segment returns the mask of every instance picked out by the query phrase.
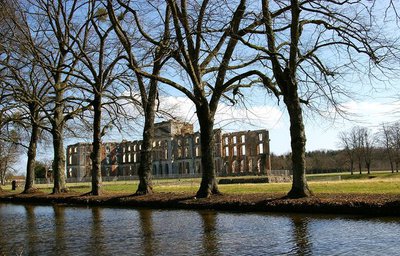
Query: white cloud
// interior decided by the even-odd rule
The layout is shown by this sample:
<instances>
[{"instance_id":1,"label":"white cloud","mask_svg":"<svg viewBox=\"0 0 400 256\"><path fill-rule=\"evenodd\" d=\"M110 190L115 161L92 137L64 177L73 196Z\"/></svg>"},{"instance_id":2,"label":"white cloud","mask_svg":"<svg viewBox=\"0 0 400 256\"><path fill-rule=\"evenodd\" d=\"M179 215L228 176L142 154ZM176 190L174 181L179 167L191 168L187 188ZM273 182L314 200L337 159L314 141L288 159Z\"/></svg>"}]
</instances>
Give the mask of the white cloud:
<instances>
[{"instance_id":1,"label":"white cloud","mask_svg":"<svg viewBox=\"0 0 400 256\"><path fill-rule=\"evenodd\" d=\"M357 102L355 101L351 101L344 104L345 109L350 113L351 117L354 117L355 124L358 123L361 125L370 126L377 126L384 122L391 122L395 121L399 119L400 101L389 102L369 101L361 101Z\"/></svg>"}]
</instances>

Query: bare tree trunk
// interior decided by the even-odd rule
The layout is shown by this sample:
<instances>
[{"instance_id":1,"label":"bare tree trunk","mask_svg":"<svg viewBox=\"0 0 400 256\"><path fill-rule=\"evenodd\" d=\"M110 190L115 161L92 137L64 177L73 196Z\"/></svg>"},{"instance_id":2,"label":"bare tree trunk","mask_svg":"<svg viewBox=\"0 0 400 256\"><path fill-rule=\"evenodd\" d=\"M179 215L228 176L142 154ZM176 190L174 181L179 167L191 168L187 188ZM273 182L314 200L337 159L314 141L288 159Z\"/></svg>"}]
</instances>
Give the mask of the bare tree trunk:
<instances>
[{"instance_id":1,"label":"bare tree trunk","mask_svg":"<svg viewBox=\"0 0 400 256\"><path fill-rule=\"evenodd\" d=\"M39 126L37 125L35 120L32 120L32 126L30 139L27 156L28 156L27 162L26 177L25 185L23 193L29 193L34 192L34 188L35 170L35 164L36 158L37 146L39 135Z\"/></svg>"},{"instance_id":2,"label":"bare tree trunk","mask_svg":"<svg viewBox=\"0 0 400 256\"><path fill-rule=\"evenodd\" d=\"M351 175L355 174L353 173L354 167L354 162L352 159L350 162L350 169Z\"/></svg>"},{"instance_id":3,"label":"bare tree trunk","mask_svg":"<svg viewBox=\"0 0 400 256\"><path fill-rule=\"evenodd\" d=\"M63 125L60 125L56 131L54 127L52 131L53 139L54 154L53 165L52 164L53 169L54 181L53 194L64 193L62 192L67 192L68 190L66 186L65 173L66 173L65 166L65 156L63 140Z\"/></svg>"},{"instance_id":4,"label":"bare tree trunk","mask_svg":"<svg viewBox=\"0 0 400 256\"><path fill-rule=\"evenodd\" d=\"M5 185L6 169L7 163L4 162L6 161L1 161L0 159L0 169L1 183L0 185L4 186ZM1 145L0 147L1 148ZM1 155L1 152L0 153ZM1 151L1 149L0 150Z\"/></svg>"},{"instance_id":5,"label":"bare tree trunk","mask_svg":"<svg viewBox=\"0 0 400 256\"><path fill-rule=\"evenodd\" d=\"M93 139L92 146L93 146L91 155L92 165L92 188L91 195L100 195L102 191L101 190L102 177L101 168L101 125L102 103L101 105L102 98L100 94L96 94L93 103L94 112L93 129Z\"/></svg>"},{"instance_id":6,"label":"bare tree trunk","mask_svg":"<svg viewBox=\"0 0 400 256\"><path fill-rule=\"evenodd\" d=\"M290 94L285 95L284 100L287 107L290 119L290 130L291 140L292 158L293 178L292 187L287 196L287 197L292 198L296 198L307 197L312 195L307 183L305 175L305 150L306 140L304 127L303 120L302 111L299 99L296 89L288 89L291 90Z\"/></svg>"},{"instance_id":7,"label":"bare tree trunk","mask_svg":"<svg viewBox=\"0 0 400 256\"><path fill-rule=\"evenodd\" d=\"M152 143L154 135L154 112L151 116L146 110L145 118L145 122L144 126L143 135L142 147L140 153L140 165L138 171L139 180L139 184L136 193L138 195L151 194L153 193L152 186L151 178L152 174Z\"/></svg>"},{"instance_id":8,"label":"bare tree trunk","mask_svg":"<svg viewBox=\"0 0 400 256\"><path fill-rule=\"evenodd\" d=\"M55 91L55 103L54 116L52 122L53 149L54 150L53 167L54 182L53 193L54 194L60 193L69 191L67 190L65 177L66 173L65 164L64 139L64 127L65 123L63 111L64 109L63 99L64 89L64 85L61 83L56 83L54 87ZM59 78L55 80L59 82Z\"/></svg>"},{"instance_id":9,"label":"bare tree trunk","mask_svg":"<svg viewBox=\"0 0 400 256\"><path fill-rule=\"evenodd\" d=\"M201 151L202 153L201 157L202 171L202 178L200 187L195 197L202 198L206 198L213 194L221 194L218 188L214 160L214 134L213 129L214 121L213 114L209 111L207 106L204 105L197 107L197 114L200 126Z\"/></svg>"},{"instance_id":10,"label":"bare tree trunk","mask_svg":"<svg viewBox=\"0 0 400 256\"><path fill-rule=\"evenodd\" d=\"M138 195L151 194L153 193L152 186L151 178L152 174L152 144L154 137L154 130L155 108L155 103L157 95L157 80L151 80L150 85L147 101L144 105L145 117L145 122L143 132L143 136L142 147L140 157L140 165L138 170L139 180L139 184L136 193ZM158 74L158 71L152 73Z\"/></svg>"}]
</instances>

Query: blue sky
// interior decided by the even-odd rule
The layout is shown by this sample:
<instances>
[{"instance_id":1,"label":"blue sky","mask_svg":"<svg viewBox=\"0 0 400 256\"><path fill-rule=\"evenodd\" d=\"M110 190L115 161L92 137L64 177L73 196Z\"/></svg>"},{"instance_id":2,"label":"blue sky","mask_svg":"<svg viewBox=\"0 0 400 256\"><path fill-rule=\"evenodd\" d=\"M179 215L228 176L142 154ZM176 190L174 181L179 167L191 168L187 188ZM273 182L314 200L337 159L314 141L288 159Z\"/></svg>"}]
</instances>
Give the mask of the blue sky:
<instances>
[{"instance_id":1,"label":"blue sky","mask_svg":"<svg viewBox=\"0 0 400 256\"><path fill-rule=\"evenodd\" d=\"M349 113L344 117L339 116L333 117L324 117L309 110L304 105L304 118L307 141L306 151L325 149L339 149L338 134L342 131L348 131L354 126L362 126L370 128L372 132L378 131L382 122L393 122L400 119L400 98L396 94L397 89L395 85L386 89L362 95L358 94L358 99L350 100L343 102L343 108ZM250 96L252 99L245 110L242 105L233 107L221 101L215 120L215 127L228 131L266 129L270 131L270 138L271 142L270 146L271 152L278 154L282 154L290 152L290 148L289 119L283 101L277 106L276 99L265 96L260 90L256 93ZM173 115L178 117L195 125L195 129L198 129L194 107L190 101L184 97L174 96L166 96L161 99L161 106L172 111ZM376 83L375 88L380 87Z\"/></svg>"}]
</instances>

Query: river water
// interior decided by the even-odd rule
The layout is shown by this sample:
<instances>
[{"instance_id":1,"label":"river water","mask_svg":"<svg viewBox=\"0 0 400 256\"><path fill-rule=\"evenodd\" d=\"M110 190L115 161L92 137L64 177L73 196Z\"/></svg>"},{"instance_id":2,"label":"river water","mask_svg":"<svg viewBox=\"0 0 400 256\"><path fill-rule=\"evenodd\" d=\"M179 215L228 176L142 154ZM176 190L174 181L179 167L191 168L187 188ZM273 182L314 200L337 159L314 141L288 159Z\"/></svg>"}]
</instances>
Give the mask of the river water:
<instances>
[{"instance_id":1,"label":"river water","mask_svg":"<svg viewBox=\"0 0 400 256\"><path fill-rule=\"evenodd\" d=\"M92 207L46 206L0 204L0 255L202 255L400 255L400 218L373 218L349 216L307 215L291 214L259 214L218 212L210 211L161 210Z\"/></svg>"}]
</instances>

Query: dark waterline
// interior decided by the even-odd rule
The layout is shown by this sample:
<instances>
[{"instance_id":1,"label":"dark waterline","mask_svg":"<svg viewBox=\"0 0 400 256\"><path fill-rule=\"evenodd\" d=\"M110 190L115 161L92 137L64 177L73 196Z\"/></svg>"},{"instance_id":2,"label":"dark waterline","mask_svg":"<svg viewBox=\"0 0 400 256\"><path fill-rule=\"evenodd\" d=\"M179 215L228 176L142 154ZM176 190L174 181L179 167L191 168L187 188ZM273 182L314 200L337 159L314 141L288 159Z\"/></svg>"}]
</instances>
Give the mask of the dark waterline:
<instances>
[{"instance_id":1,"label":"dark waterline","mask_svg":"<svg viewBox=\"0 0 400 256\"><path fill-rule=\"evenodd\" d=\"M95 207L45 206L0 204L0 255L398 255L400 251L400 218L360 218L356 217L286 214L245 214L207 211L163 210L106 208Z\"/></svg>"}]
</instances>

